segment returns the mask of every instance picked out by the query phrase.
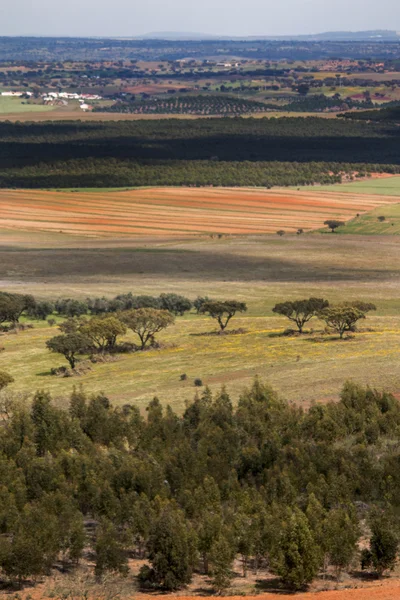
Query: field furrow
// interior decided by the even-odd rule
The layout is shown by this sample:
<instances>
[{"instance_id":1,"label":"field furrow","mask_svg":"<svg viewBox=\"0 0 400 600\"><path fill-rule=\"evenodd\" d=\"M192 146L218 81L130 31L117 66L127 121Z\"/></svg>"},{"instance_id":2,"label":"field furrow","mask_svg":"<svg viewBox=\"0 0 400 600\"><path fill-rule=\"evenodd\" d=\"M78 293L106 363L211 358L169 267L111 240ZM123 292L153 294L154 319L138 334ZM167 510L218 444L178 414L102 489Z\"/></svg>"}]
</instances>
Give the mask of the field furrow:
<instances>
[{"instance_id":1,"label":"field furrow","mask_svg":"<svg viewBox=\"0 0 400 600\"><path fill-rule=\"evenodd\" d=\"M73 192L32 190L0 190L0 228L11 229L61 231L65 233L94 236L133 235L185 235L234 234L238 235L274 233L281 229L288 233L296 232L300 228L307 230L319 229L328 218L348 221L382 206L400 203L400 197L369 194L344 193L335 188L331 191L311 190L268 190L212 188L152 188L120 191Z\"/></svg>"}]
</instances>

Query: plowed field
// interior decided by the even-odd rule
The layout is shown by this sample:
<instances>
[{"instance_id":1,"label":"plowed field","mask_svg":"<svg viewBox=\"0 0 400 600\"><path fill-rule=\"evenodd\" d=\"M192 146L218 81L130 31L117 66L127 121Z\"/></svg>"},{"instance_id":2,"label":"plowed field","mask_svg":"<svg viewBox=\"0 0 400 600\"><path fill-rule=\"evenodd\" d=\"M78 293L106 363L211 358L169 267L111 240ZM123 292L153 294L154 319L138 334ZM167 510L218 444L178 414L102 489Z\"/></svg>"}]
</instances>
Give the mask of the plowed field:
<instances>
[{"instance_id":1,"label":"plowed field","mask_svg":"<svg viewBox=\"0 0 400 600\"><path fill-rule=\"evenodd\" d=\"M0 228L51 231L94 236L137 235L166 235L171 236L217 234L265 234L283 230L289 234L300 228L311 230L320 228L326 219L333 218L345 221L383 205L400 202L400 198L373 194L354 194L335 191L297 191L281 190L265 191L246 189L151 188L125 191L69 192L18 190L0 190Z\"/></svg>"}]
</instances>

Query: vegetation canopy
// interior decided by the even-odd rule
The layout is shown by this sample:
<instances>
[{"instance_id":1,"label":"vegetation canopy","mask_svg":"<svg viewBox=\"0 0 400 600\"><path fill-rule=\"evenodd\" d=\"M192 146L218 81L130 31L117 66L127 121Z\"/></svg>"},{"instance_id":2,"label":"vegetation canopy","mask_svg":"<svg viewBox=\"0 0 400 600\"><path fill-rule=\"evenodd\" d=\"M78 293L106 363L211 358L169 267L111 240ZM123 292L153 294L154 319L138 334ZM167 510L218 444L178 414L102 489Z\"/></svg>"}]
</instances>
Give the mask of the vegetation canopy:
<instances>
[{"instance_id":1,"label":"vegetation canopy","mask_svg":"<svg viewBox=\"0 0 400 600\"><path fill-rule=\"evenodd\" d=\"M321 298L310 298L305 300L288 301L274 305L273 312L287 317L290 320L295 323L298 329L299 333L303 333L304 325L314 317L318 315L321 311L329 306L329 302Z\"/></svg>"},{"instance_id":2,"label":"vegetation canopy","mask_svg":"<svg viewBox=\"0 0 400 600\"><path fill-rule=\"evenodd\" d=\"M224 331L230 321L235 315L238 312L242 313L247 311L247 307L246 303L231 300L229 301L213 301L207 300L201 305L199 312L203 314L207 314L218 322L221 331Z\"/></svg>"}]
</instances>

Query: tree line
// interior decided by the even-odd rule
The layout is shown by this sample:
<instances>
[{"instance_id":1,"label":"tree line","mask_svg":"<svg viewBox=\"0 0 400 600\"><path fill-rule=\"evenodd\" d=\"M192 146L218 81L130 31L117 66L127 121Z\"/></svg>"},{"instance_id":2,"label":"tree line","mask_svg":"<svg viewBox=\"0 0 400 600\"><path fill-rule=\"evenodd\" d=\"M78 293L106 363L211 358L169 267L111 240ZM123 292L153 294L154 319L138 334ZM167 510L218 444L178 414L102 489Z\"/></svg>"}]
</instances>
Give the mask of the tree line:
<instances>
[{"instance_id":1,"label":"tree line","mask_svg":"<svg viewBox=\"0 0 400 600\"><path fill-rule=\"evenodd\" d=\"M334 183L341 180L341 174L360 170L364 172L399 172L396 124L360 122L349 120L308 118L256 119L233 118L211 119L194 119L188 122L177 119L118 122L88 122L0 123L0 187L32 187L36 188L79 187L112 187L166 185L200 185L245 186L302 185L315 183Z\"/></svg>"},{"instance_id":2,"label":"tree line","mask_svg":"<svg viewBox=\"0 0 400 600\"><path fill-rule=\"evenodd\" d=\"M57 322L52 316L55 310L57 314L68 318L59 324L60 333L47 340L46 345L50 351L63 355L73 372L80 356L97 354L131 352L159 346L155 336L168 327L174 324L176 316L182 316L193 308L199 314L208 316L217 322L220 334L224 334L230 322L236 315L247 311L247 304L233 299L221 300L198 296L193 302L184 296L172 293L158 296L135 296L131 293L117 295L114 299L101 298L89 298L85 301L68 298L58 300L54 303L48 301L37 302L33 296L0 292L0 323L5 330L16 328L22 315L43 320L49 317L48 322L52 326ZM344 335L353 335L357 330L358 322L366 318L367 313L376 310L375 304L359 300L345 301L332 306L327 299L311 297L312 298L282 302L275 305L272 312L286 317L298 330L286 329L282 335L304 334L306 325L315 317L325 322L327 332L339 335L339 339L343 339ZM137 344L121 340L129 330L139 338ZM3 373L4 377L10 377L7 373ZM89 311L91 318L86 318Z\"/></svg>"}]
</instances>

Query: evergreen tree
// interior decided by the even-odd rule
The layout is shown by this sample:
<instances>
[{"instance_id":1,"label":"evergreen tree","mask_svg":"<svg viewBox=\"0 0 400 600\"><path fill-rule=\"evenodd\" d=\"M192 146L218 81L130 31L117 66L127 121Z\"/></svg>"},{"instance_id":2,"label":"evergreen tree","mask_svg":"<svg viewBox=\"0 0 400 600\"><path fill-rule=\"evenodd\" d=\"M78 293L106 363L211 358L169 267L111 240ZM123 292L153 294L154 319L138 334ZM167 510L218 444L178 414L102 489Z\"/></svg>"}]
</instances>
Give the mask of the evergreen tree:
<instances>
[{"instance_id":1,"label":"evergreen tree","mask_svg":"<svg viewBox=\"0 0 400 600\"><path fill-rule=\"evenodd\" d=\"M106 571L117 572L125 576L128 574L127 554L126 554L121 535L113 524L107 520L103 520L100 525L96 533L95 545L94 546L96 556L95 569L95 574L97 581L101 581L102 577Z\"/></svg>"},{"instance_id":2,"label":"evergreen tree","mask_svg":"<svg viewBox=\"0 0 400 600\"><path fill-rule=\"evenodd\" d=\"M348 510L345 508L338 508L330 511L327 516L324 529L325 535L325 542L330 562L335 568L336 576L339 581L341 572L349 566L354 557L357 548L357 544L360 534L356 517L353 510Z\"/></svg>"},{"instance_id":3,"label":"evergreen tree","mask_svg":"<svg viewBox=\"0 0 400 600\"><path fill-rule=\"evenodd\" d=\"M216 592L220 594L230 586L233 576L232 568L235 552L232 546L232 542L222 535L214 543L211 549L210 556L210 560L211 582Z\"/></svg>"},{"instance_id":4,"label":"evergreen tree","mask_svg":"<svg viewBox=\"0 0 400 600\"><path fill-rule=\"evenodd\" d=\"M151 583L170 591L178 589L184 585L190 583L197 556L196 547L196 539L193 529L185 519L181 511L168 504L162 508L159 516L154 523L148 544L148 555L152 568L151 570L145 568L141 570L140 578L143 583Z\"/></svg>"},{"instance_id":5,"label":"evergreen tree","mask_svg":"<svg viewBox=\"0 0 400 600\"><path fill-rule=\"evenodd\" d=\"M382 576L385 571L394 569L396 561L399 544L399 538L397 525L394 519L387 513L382 513L374 512L371 519L371 529L372 535L370 539L369 562L367 559L366 563L370 562L379 576Z\"/></svg>"},{"instance_id":6,"label":"evergreen tree","mask_svg":"<svg viewBox=\"0 0 400 600\"><path fill-rule=\"evenodd\" d=\"M278 543L273 550L271 557L272 567L275 573L281 577L284 583L297 590L303 588L312 581L318 572L320 564L320 553L314 539L305 515L297 507L289 512L287 520L282 525L282 533Z\"/></svg>"}]
</instances>

